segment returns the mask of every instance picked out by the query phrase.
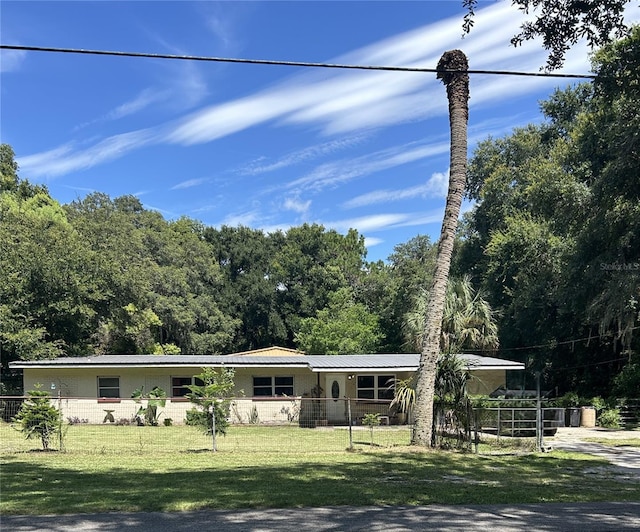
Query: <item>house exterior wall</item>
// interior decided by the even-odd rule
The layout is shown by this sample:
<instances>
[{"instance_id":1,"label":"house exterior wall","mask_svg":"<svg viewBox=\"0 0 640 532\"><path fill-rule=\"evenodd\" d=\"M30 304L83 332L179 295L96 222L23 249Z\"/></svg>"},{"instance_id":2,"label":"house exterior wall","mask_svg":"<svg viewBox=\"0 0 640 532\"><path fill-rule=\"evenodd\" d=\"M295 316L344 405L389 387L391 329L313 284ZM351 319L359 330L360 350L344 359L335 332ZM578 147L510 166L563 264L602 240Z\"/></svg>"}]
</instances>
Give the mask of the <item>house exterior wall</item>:
<instances>
[{"instance_id":1,"label":"house exterior wall","mask_svg":"<svg viewBox=\"0 0 640 532\"><path fill-rule=\"evenodd\" d=\"M152 367L114 368L64 368L58 369L24 368L24 391L32 390L38 384L51 393L53 403L58 405L58 394L65 419L76 418L93 423L101 423L133 418L141 405L130 398L133 392L142 385L147 392L156 386L166 391L168 397L165 407L158 408L162 413L160 421L170 417L175 424L184 423L186 412L194 406L185 398L171 398L172 377L191 377L202 372L200 368ZM230 419L232 423L247 423L258 420L261 424L292 422L301 406L300 397L311 397L311 390L319 384L323 389L323 396L329 396L325 374L313 373L305 368L254 368L236 368L234 396L231 407ZM253 397L253 377L272 377L293 376L293 397ZM469 394L474 395L486 395L505 383L506 372L502 370L471 371L474 377L468 384ZM345 389L343 397L357 398L357 375L389 375L399 379L407 379L411 372L386 371L379 373L348 374L353 378L345 378ZM119 397L115 399L98 399L98 377L119 377ZM357 419L360 414L374 410L385 416L388 412L388 404L357 400L352 402L352 418ZM328 402L321 402L320 413L326 412ZM344 417L346 422L346 402L344 407ZM339 422L337 418L329 421Z\"/></svg>"},{"instance_id":2,"label":"house exterior wall","mask_svg":"<svg viewBox=\"0 0 640 532\"><path fill-rule=\"evenodd\" d=\"M471 371L472 379L468 381L467 385L469 395L488 395L499 387L506 385L506 370L480 370L478 371Z\"/></svg>"}]
</instances>

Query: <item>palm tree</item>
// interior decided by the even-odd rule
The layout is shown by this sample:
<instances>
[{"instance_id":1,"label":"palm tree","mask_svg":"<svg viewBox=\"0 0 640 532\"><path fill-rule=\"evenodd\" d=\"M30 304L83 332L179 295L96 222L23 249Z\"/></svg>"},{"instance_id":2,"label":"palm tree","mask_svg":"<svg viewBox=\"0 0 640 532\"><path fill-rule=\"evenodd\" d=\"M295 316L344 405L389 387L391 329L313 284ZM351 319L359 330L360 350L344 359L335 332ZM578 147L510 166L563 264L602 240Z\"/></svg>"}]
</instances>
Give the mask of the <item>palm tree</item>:
<instances>
[{"instance_id":1,"label":"palm tree","mask_svg":"<svg viewBox=\"0 0 640 532\"><path fill-rule=\"evenodd\" d=\"M465 275L461 278L450 278L447 284L440 340L440 349L442 353L450 353L461 352L466 349L494 349L498 347L497 325L495 319L495 314L481 292L474 289L469 275ZM406 343L419 350L423 343L425 328L426 311L429 294L426 289L422 289L415 298L414 309L405 315L403 326Z\"/></svg>"},{"instance_id":2,"label":"palm tree","mask_svg":"<svg viewBox=\"0 0 640 532\"><path fill-rule=\"evenodd\" d=\"M450 131L450 176L444 216L438 248L434 275L430 290L425 322L425 330L417 379L416 392L415 420L412 437L412 444L426 447L431 444L435 377L440 349L440 340L446 290L456 229L466 181L468 105L469 92L468 61L464 53L458 50L444 52L437 66L438 76L446 86L449 105Z\"/></svg>"}]
</instances>

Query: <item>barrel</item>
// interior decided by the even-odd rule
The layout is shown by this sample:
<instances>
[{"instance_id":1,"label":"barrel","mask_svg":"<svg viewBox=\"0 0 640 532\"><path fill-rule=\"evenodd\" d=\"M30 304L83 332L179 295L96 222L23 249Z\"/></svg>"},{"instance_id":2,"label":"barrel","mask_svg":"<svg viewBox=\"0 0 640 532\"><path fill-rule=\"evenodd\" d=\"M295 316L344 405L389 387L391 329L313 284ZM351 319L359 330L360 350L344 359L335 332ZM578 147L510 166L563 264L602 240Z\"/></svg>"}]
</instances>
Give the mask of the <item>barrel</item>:
<instances>
[{"instance_id":1,"label":"barrel","mask_svg":"<svg viewBox=\"0 0 640 532\"><path fill-rule=\"evenodd\" d=\"M596 411L594 407L581 407L580 425L581 427L590 428L595 427L596 423Z\"/></svg>"}]
</instances>

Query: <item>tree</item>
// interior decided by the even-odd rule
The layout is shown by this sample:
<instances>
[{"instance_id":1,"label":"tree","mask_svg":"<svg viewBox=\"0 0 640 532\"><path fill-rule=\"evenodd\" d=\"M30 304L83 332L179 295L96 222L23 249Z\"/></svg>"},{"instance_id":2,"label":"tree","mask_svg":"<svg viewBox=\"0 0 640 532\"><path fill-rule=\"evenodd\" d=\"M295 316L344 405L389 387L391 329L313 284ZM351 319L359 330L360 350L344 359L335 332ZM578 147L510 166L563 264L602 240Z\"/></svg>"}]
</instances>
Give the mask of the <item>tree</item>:
<instances>
[{"instance_id":1,"label":"tree","mask_svg":"<svg viewBox=\"0 0 640 532\"><path fill-rule=\"evenodd\" d=\"M276 307L281 316L287 332L287 344L293 347L295 334L299 329L300 319L314 317L317 311L326 307L329 301L330 294L342 288L356 286L362 274L366 253L364 238L354 230L350 230L346 235L342 235L333 230L326 231L324 226L304 224L290 229L272 259L271 275L276 287L275 295Z\"/></svg>"},{"instance_id":2,"label":"tree","mask_svg":"<svg viewBox=\"0 0 640 532\"><path fill-rule=\"evenodd\" d=\"M629 29L624 23L624 8L632 0L511 0L524 13L539 11L536 18L523 24L520 32L511 39L511 45L518 46L525 41L541 37L544 49L548 50L547 69L552 70L559 68L563 65L566 52L581 39L585 38L592 49L611 43L613 39L618 39L628 35ZM463 0L463 5L468 11L464 18L463 29L468 33L473 25L474 10L479 0Z\"/></svg>"},{"instance_id":3,"label":"tree","mask_svg":"<svg viewBox=\"0 0 640 532\"><path fill-rule=\"evenodd\" d=\"M230 409L230 402L229 397L234 387L234 370L229 368L204 368L202 373L195 376L197 383L198 379L203 384L196 384L188 386L191 392L187 396L198 408L187 411L186 424L198 426L207 434L213 435L213 420L215 416L215 433L225 435L228 427L228 420Z\"/></svg>"},{"instance_id":4,"label":"tree","mask_svg":"<svg viewBox=\"0 0 640 532\"><path fill-rule=\"evenodd\" d=\"M498 331L495 314L481 291L476 291L472 285L470 276L466 275L461 278L450 278L447 285L442 326L440 348L442 353L459 353L466 349L495 349L498 345ZM407 343L417 350L423 345L424 326L429 293L422 287L415 299L414 308L405 317L404 330Z\"/></svg>"},{"instance_id":5,"label":"tree","mask_svg":"<svg viewBox=\"0 0 640 532\"><path fill-rule=\"evenodd\" d=\"M513 355L542 371L548 388L558 387L561 392L575 390L582 393L610 395L613 379L625 363L633 362L640 345L635 331L640 317L640 269L637 265L640 246L640 182L637 171L640 161L638 141L640 94L640 29L634 27L629 37L602 49L594 57L595 82L557 91L541 105L546 122L521 128L503 139L489 139L479 145L469 165L467 194L477 203L467 220L458 267L474 273L493 308L499 312L500 345Z\"/></svg>"},{"instance_id":6,"label":"tree","mask_svg":"<svg viewBox=\"0 0 640 532\"><path fill-rule=\"evenodd\" d=\"M426 446L431 445L434 389L438 357L440 352L440 338L446 290L456 230L466 179L468 103L469 93L468 62L464 53L459 50L444 52L438 64L438 78L442 80L446 87L449 106L451 144L450 155L450 176L444 216L438 248L433 279L429 293L429 302L425 322L425 331L416 387L415 422L412 437L412 444Z\"/></svg>"},{"instance_id":7,"label":"tree","mask_svg":"<svg viewBox=\"0 0 640 532\"><path fill-rule=\"evenodd\" d=\"M242 227L223 226L219 229L207 228L204 233L205 240L210 244L213 256L218 265L223 279L216 300L222 312L239 322L234 331L231 348L236 351L243 351L267 347L271 345L286 345L288 341L288 333L276 304L277 284L274 278L273 256L284 241L284 234L277 232L267 235L263 231Z\"/></svg>"},{"instance_id":8,"label":"tree","mask_svg":"<svg viewBox=\"0 0 640 532\"><path fill-rule=\"evenodd\" d=\"M301 319L300 328L295 337L299 349L308 353L335 355L373 353L377 351L382 338L377 316L369 311L363 304L354 302L350 289L343 288L330 295L328 307L318 311L315 317Z\"/></svg>"},{"instance_id":9,"label":"tree","mask_svg":"<svg viewBox=\"0 0 640 532\"><path fill-rule=\"evenodd\" d=\"M46 451L50 449L51 440L56 434L60 434L62 424L60 411L51 405L49 392L42 390L38 384L36 389L28 392L29 396L21 406L19 411L13 421L18 425L20 431L24 434L27 439L39 438L42 444L43 450Z\"/></svg>"}]
</instances>

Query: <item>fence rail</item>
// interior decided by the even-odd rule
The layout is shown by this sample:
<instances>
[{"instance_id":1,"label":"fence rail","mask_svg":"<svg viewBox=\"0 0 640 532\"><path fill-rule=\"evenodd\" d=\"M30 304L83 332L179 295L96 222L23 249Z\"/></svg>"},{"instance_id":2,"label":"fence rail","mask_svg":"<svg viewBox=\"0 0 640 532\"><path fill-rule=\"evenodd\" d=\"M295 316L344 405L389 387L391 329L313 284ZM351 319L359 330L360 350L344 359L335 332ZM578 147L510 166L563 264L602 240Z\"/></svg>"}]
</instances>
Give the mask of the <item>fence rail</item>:
<instances>
[{"instance_id":1,"label":"fence rail","mask_svg":"<svg viewBox=\"0 0 640 532\"><path fill-rule=\"evenodd\" d=\"M617 405L620 412L620 419L622 427L627 429L631 429L640 427L640 399L629 399L622 401Z\"/></svg>"},{"instance_id":2,"label":"fence rail","mask_svg":"<svg viewBox=\"0 0 640 532\"><path fill-rule=\"evenodd\" d=\"M535 437L537 433L537 407L499 407L482 408L476 409L476 418L479 431L496 434L498 436L508 436L512 437L525 436ZM547 407L541 409L542 413L543 436L552 436L556 434L557 428L565 426L565 408L551 408Z\"/></svg>"}]
</instances>

